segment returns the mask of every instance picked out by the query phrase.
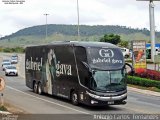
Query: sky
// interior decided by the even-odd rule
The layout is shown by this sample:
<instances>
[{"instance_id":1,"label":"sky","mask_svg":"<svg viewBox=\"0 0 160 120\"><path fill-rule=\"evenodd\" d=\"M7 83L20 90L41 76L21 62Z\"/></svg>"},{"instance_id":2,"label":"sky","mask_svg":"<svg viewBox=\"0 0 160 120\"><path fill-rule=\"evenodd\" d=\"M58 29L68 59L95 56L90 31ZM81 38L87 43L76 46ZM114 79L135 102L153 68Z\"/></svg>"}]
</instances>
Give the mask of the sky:
<instances>
[{"instance_id":1,"label":"sky","mask_svg":"<svg viewBox=\"0 0 160 120\"><path fill-rule=\"evenodd\" d=\"M10 0L0 0L0 37L14 33L21 29L23 29L29 27L46 24L46 16L43 14L49 14L47 17L47 24L74 24L74 25L78 23L77 6L77 0L19 0L19 1L23 1L23 4L5 4L5 2L3 1L10 1ZM145 28L149 29L149 2L147 1L125 0L78 0L79 4L79 24L82 25L117 25L129 27L133 28L137 28L141 29ZM155 8L155 22L156 30L160 32L160 1L156 1L154 2ZM16 1L18 0L12 0L12 1Z\"/></svg>"}]
</instances>

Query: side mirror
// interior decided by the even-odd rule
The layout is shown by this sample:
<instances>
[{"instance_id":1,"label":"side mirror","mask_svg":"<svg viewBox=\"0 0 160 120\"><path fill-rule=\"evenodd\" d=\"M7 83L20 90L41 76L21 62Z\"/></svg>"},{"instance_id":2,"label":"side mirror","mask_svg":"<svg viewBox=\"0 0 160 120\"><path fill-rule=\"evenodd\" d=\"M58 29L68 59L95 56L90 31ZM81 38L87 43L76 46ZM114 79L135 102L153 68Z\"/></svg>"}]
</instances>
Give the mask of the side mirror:
<instances>
[{"instance_id":1,"label":"side mirror","mask_svg":"<svg viewBox=\"0 0 160 120\"><path fill-rule=\"evenodd\" d=\"M82 61L82 63L91 73L91 68L89 66L86 62Z\"/></svg>"},{"instance_id":2,"label":"side mirror","mask_svg":"<svg viewBox=\"0 0 160 120\"><path fill-rule=\"evenodd\" d=\"M93 69L92 74L95 75L95 71Z\"/></svg>"},{"instance_id":3,"label":"side mirror","mask_svg":"<svg viewBox=\"0 0 160 120\"><path fill-rule=\"evenodd\" d=\"M91 69L87 63L83 61L82 60L82 64L88 69L90 77L91 76L93 75L91 74L95 74Z\"/></svg>"},{"instance_id":4,"label":"side mirror","mask_svg":"<svg viewBox=\"0 0 160 120\"><path fill-rule=\"evenodd\" d=\"M130 74L132 77L135 73L135 71L132 65L128 63L125 63L125 66L129 66L131 70L130 73Z\"/></svg>"}]
</instances>

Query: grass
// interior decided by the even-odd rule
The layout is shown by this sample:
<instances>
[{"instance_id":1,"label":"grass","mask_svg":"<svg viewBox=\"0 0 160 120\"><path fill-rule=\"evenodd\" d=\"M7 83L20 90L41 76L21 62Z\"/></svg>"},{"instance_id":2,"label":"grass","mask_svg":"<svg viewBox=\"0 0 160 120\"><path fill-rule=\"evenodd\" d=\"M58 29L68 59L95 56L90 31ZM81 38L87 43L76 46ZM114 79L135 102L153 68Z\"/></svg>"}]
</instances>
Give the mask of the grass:
<instances>
[{"instance_id":1,"label":"grass","mask_svg":"<svg viewBox=\"0 0 160 120\"><path fill-rule=\"evenodd\" d=\"M136 85L128 84L126 84L130 87L132 87L144 90L148 90L156 92L160 92L160 89L159 89L155 87L144 87Z\"/></svg>"},{"instance_id":2,"label":"grass","mask_svg":"<svg viewBox=\"0 0 160 120\"><path fill-rule=\"evenodd\" d=\"M14 105L12 105L14 104L8 101L7 102L5 101L4 105L1 105L0 107L0 111L3 111L8 112L14 114L29 114L27 112L20 108Z\"/></svg>"},{"instance_id":3,"label":"grass","mask_svg":"<svg viewBox=\"0 0 160 120\"><path fill-rule=\"evenodd\" d=\"M0 111L8 111L6 107L4 106L0 106Z\"/></svg>"}]
</instances>

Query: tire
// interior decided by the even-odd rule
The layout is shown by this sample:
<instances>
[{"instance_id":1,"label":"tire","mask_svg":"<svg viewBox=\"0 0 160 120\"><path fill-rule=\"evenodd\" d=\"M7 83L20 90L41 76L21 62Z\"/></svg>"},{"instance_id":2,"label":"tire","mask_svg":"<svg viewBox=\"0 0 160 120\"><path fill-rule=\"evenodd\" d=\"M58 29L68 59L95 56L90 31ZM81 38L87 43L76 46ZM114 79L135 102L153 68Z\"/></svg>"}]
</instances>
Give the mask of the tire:
<instances>
[{"instance_id":1,"label":"tire","mask_svg":"<svg viewBox=\"0 0 160 120\"><path fill-rule=\"evenodd\" d=\"M126 60L128 57L129 59L129 55L125 55Z\"/></svg>"},{"instance_id":2,"label":"tire","mask_svg":"<svg viewBox=\"0 0 160 120\"><path fill-rule=\"evenodd\" d=\"M5 75L6 76L8 76L7 72Z\"/></svg>"},{"instance_id":3,"label":"tire","mask_svg":"<svg viewBox=\"0 0 160 120\"><path fill-rule=\"evenodd\" d=\"M79 101L79 98L77 92L73 91L71 95L71 101L73 105L78 105Z\"/></svg>"},{"instance_id":4,"label":"tire","mask_svg":"<svg viewBox=\"0 0 160 120\"><path fill-rule=\"evenodd\" d=\"M34 82L33 88L33 92L36 93L37 93L38 89L37 91L37 86L38 86L36 82Z\"/></svg>"},{"instance_id":5,"label":"tire","mask_svg":"<svg viewBox=\"0 0 160 120\"><path fill-rule=\"evenodd\" d=\"M40 82L38 85L37 91L40 96L42 93L42 86Z\"/></svg>"}]
</instances>

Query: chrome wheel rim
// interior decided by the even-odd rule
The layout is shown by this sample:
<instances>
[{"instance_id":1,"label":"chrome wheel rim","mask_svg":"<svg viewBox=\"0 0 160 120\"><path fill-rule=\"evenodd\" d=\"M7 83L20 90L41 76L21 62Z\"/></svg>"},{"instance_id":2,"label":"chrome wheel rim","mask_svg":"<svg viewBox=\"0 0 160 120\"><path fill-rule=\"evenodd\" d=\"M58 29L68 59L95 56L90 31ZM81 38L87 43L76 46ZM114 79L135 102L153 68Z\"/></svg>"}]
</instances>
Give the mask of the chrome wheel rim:
<instances>
[{"instance_id":1,"label":"chrome wheel rim","mask_svg":"<svg viewBox=\"0 0 160 120\"><path fill-rule=\"evenodd\" d=\"M74 93L72 99L73 103L77 103L78 97L76 93Z\"/></svg>"}]
</instances>

